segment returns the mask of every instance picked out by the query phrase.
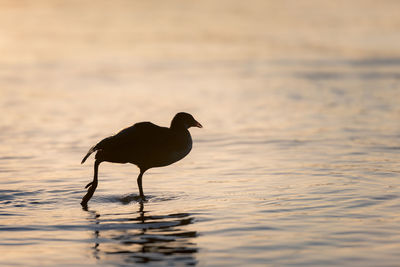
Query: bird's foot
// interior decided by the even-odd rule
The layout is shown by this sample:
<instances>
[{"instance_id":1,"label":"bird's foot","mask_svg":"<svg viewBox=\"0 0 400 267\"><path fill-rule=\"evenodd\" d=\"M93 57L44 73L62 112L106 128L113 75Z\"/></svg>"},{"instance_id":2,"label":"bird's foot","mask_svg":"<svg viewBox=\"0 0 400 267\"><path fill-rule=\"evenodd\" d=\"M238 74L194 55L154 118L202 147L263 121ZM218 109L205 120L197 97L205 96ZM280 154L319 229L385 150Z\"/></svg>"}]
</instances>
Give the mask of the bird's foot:
<instances>
[{"instance_id":1,"label":"bird's foot","mask_svg":"<svg viewBox=\"0 0 400 267\"><path fill-rule=\"evenodd\" d=\"M83 210L88 211L88 207L87 203L88 202L84 203L83 199L81 203L80 203L82 207Z\"/></svg>"},{"instance_id":2,"label":"bird's foot","mask_svg":"<svg viewBox=\"0 0 400 267\"><path fill-rule=\"evenodd\" d=\"M88 201L90 200L94 193L97 187L97 180L91 182L84 188L88 188L86 195L82 198L81 204L83 207L87 206Z\"/></svg>"}]
</instances>

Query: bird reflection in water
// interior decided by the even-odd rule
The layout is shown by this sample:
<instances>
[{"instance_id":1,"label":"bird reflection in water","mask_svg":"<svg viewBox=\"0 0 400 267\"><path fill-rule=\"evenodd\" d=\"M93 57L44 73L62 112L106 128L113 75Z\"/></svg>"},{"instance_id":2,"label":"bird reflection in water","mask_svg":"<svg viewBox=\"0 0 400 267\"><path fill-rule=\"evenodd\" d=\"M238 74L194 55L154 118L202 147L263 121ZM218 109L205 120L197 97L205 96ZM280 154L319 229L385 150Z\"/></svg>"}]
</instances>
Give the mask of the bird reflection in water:
<instances>
[{"instance_id":1,"label":"bird reflection in water","mask_svg":"<svg viewBox=\"0 0 400 267\"><path fill-rule=\"evenodd\" d=\"M193 241L197 236L197 231L185 231L186 226L192 224L194 219L189 213L180 213L164 215L149 215L149 212L145 211L143 203L139 203L139 210L132 214L112 214L110 219L102 218L102 216L95 211L85 209L91 214L90 219L94 224L94 237L93 256L98 260L102 262L121 262L121 264L136 263L152 263L152 265L158 263L164 266L169 265L196 265L197 261L195 255L198 250L196 245Z\"/></svg>"}]
</instances>

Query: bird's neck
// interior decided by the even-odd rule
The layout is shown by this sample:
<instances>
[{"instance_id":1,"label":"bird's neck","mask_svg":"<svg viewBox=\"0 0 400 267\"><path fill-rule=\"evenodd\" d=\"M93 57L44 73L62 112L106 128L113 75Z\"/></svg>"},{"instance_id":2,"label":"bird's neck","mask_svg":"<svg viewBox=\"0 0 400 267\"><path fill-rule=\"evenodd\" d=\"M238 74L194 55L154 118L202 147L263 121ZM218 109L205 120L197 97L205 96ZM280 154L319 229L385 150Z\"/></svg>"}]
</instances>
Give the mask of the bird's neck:
<instances>
[{"instance_id":1,"label":"bird's neck","mask_svg":"<svg viewBox=\"0 0 400 267\"><path fill-rule=\"evenodd\" d=\"M171 130L182 131L188 130L187 129L183 124L174 122L175 121L172 121L170 127Z\"/></svg>"},{"instance_id":2,"label":"bird's neck","mask_svg":"<svg viewBox=\"0 0 400 267\"><path fill-rule=\"evenodd\" d=\"M173 132L177 135L183 137L181 138L186 137L183 139L190 138L191 138L189 130L185 127L181 126L174 126L176 127L171 126L170 129Z\"/></svg>"}]
</instances>

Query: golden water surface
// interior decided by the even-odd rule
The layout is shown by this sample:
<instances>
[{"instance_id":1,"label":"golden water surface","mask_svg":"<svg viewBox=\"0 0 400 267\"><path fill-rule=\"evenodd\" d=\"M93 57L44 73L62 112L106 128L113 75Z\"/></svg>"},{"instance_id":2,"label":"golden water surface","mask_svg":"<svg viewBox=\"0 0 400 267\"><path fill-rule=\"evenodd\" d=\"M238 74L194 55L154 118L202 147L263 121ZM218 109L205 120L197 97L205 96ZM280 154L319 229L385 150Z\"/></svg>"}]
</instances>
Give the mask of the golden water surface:
<instances>
[{"instance_id":1,"label":"golden water surface","mask_svg":"<svg viewBox=\"0 0 400 267\"><path fill-rule=\"evenodd\" d=\"M134 264L154 266L196 265L211 266L398 266L400 259L400 101L400 5L398 1L210 1L68 1L64 0L14 1L0 0L0 266L130 266ZM90 147L103 138L140 120L168 126L175 112L189 111L205 127L192 129L193 149L186 158L171 166L149 170L144 176L144 191L149 201L139 204L136 180L139 171L135 166L104 163L100 167L99 186L86 211L78 205L93 174L93 157L81 166L80 161Z\"/></svg>"}]
</instances>

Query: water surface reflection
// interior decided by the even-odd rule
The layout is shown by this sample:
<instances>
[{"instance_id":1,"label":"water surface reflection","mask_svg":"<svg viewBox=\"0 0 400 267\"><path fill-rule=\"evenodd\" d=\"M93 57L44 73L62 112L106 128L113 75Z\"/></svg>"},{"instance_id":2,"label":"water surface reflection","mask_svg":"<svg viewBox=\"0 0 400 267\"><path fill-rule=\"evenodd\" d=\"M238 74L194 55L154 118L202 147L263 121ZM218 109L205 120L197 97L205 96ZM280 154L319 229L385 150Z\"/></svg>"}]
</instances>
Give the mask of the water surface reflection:
<instances>
[{"instance_id":1,"label":"water surface reflection","mask_svg":"<svg viewBox=\"0 0 400 267\"><path fill-rule=\"evenodd\" d=\"M113 264L118 263L122 265L136 263L147 263L165 265L196 265L197 261L195 255L198 250L197 246L194 240L197 236L197 231L191 231L187 229L187 226L193 223L194 219L192 215L188 213L180 213L161 215L151 215L149 211L146 211L143 203L140 202L138 211L130 213L100 214L93 210L87 210L90 214L89 221L94 224L94 237L93 256L103 263L112 262Z\"/></svg>"}]
</instances>

